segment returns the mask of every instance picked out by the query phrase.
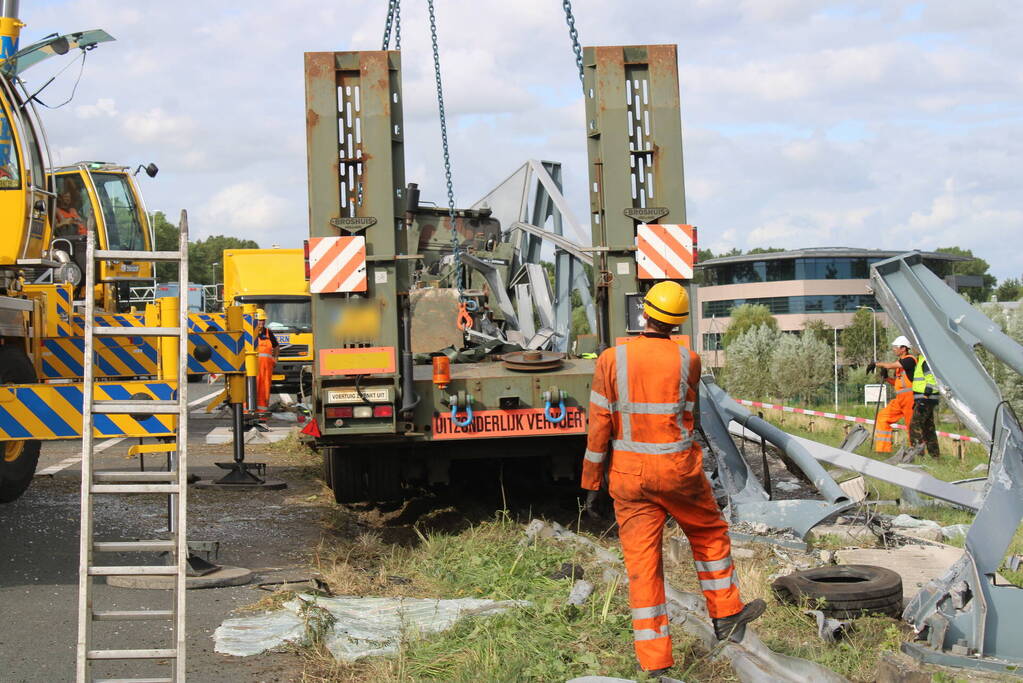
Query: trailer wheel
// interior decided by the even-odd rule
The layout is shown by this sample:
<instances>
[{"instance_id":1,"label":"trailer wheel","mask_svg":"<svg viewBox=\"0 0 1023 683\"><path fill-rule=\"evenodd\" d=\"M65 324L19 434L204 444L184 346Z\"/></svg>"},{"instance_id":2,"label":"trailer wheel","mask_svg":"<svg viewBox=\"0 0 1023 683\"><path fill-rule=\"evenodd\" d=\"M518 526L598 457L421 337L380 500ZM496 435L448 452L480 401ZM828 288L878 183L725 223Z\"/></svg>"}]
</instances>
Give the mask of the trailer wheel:
<instances>
[{"instance_id":1,"label":"trailer wheel","mask_svg":"<svg viewBox=\"0 0 1023 683\"><path fill-rule=\"evenodd\" d=\"M325 449L325 472L337 503L383 502L398 500L402 497L400 461L393 457L381 457L362 450L335 448Z\"/></svg>"},{"instance_id":2,"label":"trailer wheel","mask_svg":"<svg viewBox=\"0 0 1023 683\"><path fill-rule=\"evenodd\" d=\"M12 502L23 494L32 481L39 457L41 444L38 440L7 441L0 445L0 503ZM34 367L24 350L16 347L0 346L0 384L29 384L37 381Z\"/></svg>"},{"instance_id":3,"label":"trailer wheel","mask_svg":"<svg viewBox=\"0 0 1023 683\"><path fill-rule=\"evenodd\" d=\"M401 465L399 459L392 455L382 457L367 455L367 479L369 498L375 502L387 502L396 501L402 499Z\"/></svg>"},{"instance_id":4,"label":"trailer wheel","mask_svg":"<svg viewBox=\"0 0 1023 683\"><path fill-rule=\"evenodd\" d=\"M326 466L329 472L329 484L334 493L336 503L351 503L364 502L368 500L363 467L363 458L356 452L350 449L334 448L324 449L326 459L330 461Z\"/></svg>"}]
</instances>

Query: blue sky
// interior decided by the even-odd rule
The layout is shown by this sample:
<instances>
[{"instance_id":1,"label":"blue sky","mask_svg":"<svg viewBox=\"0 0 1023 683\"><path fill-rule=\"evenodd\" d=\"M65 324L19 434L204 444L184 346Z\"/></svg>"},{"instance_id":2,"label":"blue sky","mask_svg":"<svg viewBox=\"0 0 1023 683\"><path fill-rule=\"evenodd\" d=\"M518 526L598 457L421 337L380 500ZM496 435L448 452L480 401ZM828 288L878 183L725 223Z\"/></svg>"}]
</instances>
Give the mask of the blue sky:
<instances>
[{"instance_id":1,"label":"blue sky","mask_svg":"<svg viewBox=\"0 0 1023 683\"><path fill-rule=\"evenodd\" d=\"M577 27L583 44L678 43L689 221L699 226L702 245L720 252L729 248L839 246L923 249L958 244L987 259L998 278L1023 275L1023 195L1016 187L1023 148L1023 15L1012 1L937 2L790 0L691 0L687 2L576 0ZM267 245L297 246L307 229L302 52L379 48L386 0L163 2L152 0L22 0L23 42L53 32L103 27L119 40L90 53L75 100L61 109L42 111L56 162L98 158L132 164L154 160L162 169L157 179L142 179L149 207L173 215L187 207L195 234L241 234ZM468 206L530 156L564 163L567 195L581 216L586 214L586 158L581 96L559 1L436 0L457 199ZM424 198L443 202L443 180L426 17L423 0L405 0L403 37L407 178L420 183ZM58 103L69 95L78 66L71 67L42 95L45 102ZM28 72L32 88L65 64L48 64Z\"/></svg>"}]
</instances>

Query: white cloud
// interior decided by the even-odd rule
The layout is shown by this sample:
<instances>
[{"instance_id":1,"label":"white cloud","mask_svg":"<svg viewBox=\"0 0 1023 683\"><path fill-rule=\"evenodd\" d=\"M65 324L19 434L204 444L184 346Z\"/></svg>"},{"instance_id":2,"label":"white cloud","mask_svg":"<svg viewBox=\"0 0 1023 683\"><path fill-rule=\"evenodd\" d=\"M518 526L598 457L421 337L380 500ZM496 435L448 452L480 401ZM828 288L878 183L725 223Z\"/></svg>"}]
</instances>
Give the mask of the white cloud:
<instances>
[{"instance_id":1,"label":"white cloud","mask_svg":"<svg viewBox=\"0 0 1023 683\"><path fill-rule=\"evenodd\" d=\"M155 107L143 112L136 111L126 114L123 120L123 128L125 133L132 141L140 143L165 142L172 145L179 146L192 144L188 137L195 133L198 127L197 123L190 117L170 114L159 107Z\"/></svg>"},{"instance_id":2,"label":"white cloud","mask_svg":"<svg viewBox=\"0 0 1023 683\"><path fill-rule=\"evenodd\" d=\"M100 98L93 104L88 104L75 107L75 113L78 118L87 120L101 117L112 118L118 116L118 111L114 99L110 98Z\"/></svg>"},{"instance_id":3,"label":"white cloud","mask_svg":"<svg viewBox=\"0 0 1023 683\"><path fill-rule=\"evenodd\" d=\"M679 50L689 220L699 225L702 244L719 251L734 247L870 246L928 248L958 244L986 257L999 278L1023 273L1023 251L999 247L1018 242L1023 206L1015 178L1023 160L1022 15L1010 0L979 0L959 4L935 0L699 0L688 2L589 0L574 4L582 44L677 43ZM343 4L292 0L285 19L277 2L250 0L176 4L153 0L56 0L24 4L25 42L53 31L102 26L119 40L90 53L74 104L42 113L56 160L98 158L130 164L155 160L162 168L159 178L144 182L148 205L174 215L181 206L192 208L197 235L230 232L295 247L306 230L305 110L302 67L304 51L378 49L386 4L380 0L347 0ZM550 0L445 0L436 4L456 196L463 205L475 200L529 157L563 161L566 195L580 217L588 215L586 142L579 85L561 7ZM443 202L445 193L428 25L424 3L403 3L402 44L406 179L420 183L424 198ZM66 63L70 55L26 72L32 90ZM46 94L70 93L76 68L63 73Z\"/></svg>"},{"instance_id":4,"label":"white cloud","mask_svg":"<svg viewBox=\"0 0 1023 683\"><path fill-rule=\"evenodd\" d=\"M222 188L210 197L197 211L196 227L200 236L207 236L215 234L226 234L264 242L274 229L284 223L289 214L289 204L287 200L273 193L265 183L256 181L245 181Z\"/></svg>"}]
</instances>

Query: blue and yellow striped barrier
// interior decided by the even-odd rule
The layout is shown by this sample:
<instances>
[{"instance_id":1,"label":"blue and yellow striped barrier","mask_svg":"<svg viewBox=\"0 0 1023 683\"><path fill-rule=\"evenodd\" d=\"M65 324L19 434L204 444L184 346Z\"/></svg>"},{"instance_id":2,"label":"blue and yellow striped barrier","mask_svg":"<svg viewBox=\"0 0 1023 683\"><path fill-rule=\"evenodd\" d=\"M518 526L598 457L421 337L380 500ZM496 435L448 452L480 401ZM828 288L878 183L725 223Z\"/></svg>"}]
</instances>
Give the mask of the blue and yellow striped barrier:
<instances>
[{"instance_id":1,"label":"blue and yellow striped barrier","mask_svg":"<svg viewBox=\"0 0 1023 683\"><path fill-rule=\"evenodd\" d=\"M188 373L218 373L245 372L245 346L242 332L215 331L189 333L189 350ZM197 358L196 347L198 343L210 348L210 358L205 361L201 361Z\"/></svg>"},{"instance_id":2,"label":"blue and yellow striped barrier","mask_svg":"<svg viewBox=\"0 0 1023 683\"><path fill-rule=\"evenodd\" d=\"M195 374L244 372L245 333L226 331L226 316L222 314L189 314L189 372ZM97 337L95 349L96 375L107 378L153 376L158 374L158 338L141 337ZM74 335L42 339L40 365L40 379L74 379L83 377L84 353L84 315L74 315L68 325ZM145 317L141 314L95 315L96 325L119 327L141 327L145 325ZM200 345L210 347L210 359L201 362L196 356L196 348ZM251 324L246 320L246 328L251 339Z\"/></svg>"},{"instance_id":3,"label":"blue and yellow striped barrier","mask_svg":"<svg viewBox=\"0 0 1023 683\"><path fill-rule=\"evenodd\" d=\"M32 384L0 387L0 441L33 439L46 440L81 438L83 423L83 393L81 384ZM129 415L95 414L93 418L93 435L100 438L173 436L176 417L169 415L142 417ZM176 395L176 382L100 382L95 385L94 400L130 400L143 394L157 400L173 400Z\"/></svg>"}]
</instances>

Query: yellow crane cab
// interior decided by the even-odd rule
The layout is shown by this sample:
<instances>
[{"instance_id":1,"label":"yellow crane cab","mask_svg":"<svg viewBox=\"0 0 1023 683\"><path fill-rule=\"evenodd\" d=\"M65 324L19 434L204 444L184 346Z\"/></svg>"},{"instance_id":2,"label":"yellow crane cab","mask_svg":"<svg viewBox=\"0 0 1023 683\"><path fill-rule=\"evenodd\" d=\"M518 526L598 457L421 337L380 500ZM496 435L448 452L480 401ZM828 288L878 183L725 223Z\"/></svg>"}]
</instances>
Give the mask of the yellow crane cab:
<instances>
[{"instance_id":1,"label":"yellow crane cab","mask_svg":"<svg viewBox=\"0 0 1023 683\"><path fill-rule=\"evenodd\" d=\"M145 252L155 250L155 236L134 175L143 169L152 178L158 171L156 165L139 166L133 173L130 168L103 162L81 162L52 170L51 177L56 198L52 226L51 252L56 256L61 252L67 254L80 272L84 267L86 233L93 232L96 236L96 249ZM106 311L127 310L130 287L155 284L154 262L139 260L101 261L97 280L101 283L96 293L97 301Z\"/></svg>"},{"instance_id":2,"label":"yellow crane cab","mask_svg":"<svg viewBox=\"0 0 1023 683\"><path fill-rule=\"evenodd\" d=\"M51 195L45 170L48 157L41 127L35 115L35 110L17 79L3 68L9 65L9 60L5 60L0 67L3 72L0 82L0 225L4 226L0 234L0 268L4 272L0 288L6 292L17 291L14 285L19 267L32 267L45 257L47 234L47 217Z\"/></svg>"}]
</instances>

